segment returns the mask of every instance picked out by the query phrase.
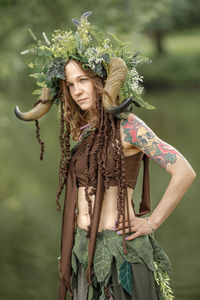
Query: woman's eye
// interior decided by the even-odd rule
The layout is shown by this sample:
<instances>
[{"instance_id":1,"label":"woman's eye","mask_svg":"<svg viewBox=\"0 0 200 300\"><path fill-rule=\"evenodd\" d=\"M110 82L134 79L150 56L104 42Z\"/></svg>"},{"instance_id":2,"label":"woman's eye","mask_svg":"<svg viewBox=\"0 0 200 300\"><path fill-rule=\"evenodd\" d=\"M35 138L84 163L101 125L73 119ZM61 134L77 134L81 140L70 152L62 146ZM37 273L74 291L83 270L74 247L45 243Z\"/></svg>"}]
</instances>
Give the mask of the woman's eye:
<instances>
[{"instance_id":1,"label":"woman's eye","mask_svg":"<svg viewBox=\"0 0 200 300\"><path fill-rule=\"evenodd\" d=\"M85 78L81 78L81 81L87 81L89 79Z\"/></svg>"},{"instance_id":2,"label":"woman's eye","mask_svg":"<svg viewBox=\"0 0 200 300\"><path fill-rule=\"evenodd\" d=\"M70 83L66 85L68 86L67 87L69 88L73 86L74 85Z\"/></svg>"}]
</instances>

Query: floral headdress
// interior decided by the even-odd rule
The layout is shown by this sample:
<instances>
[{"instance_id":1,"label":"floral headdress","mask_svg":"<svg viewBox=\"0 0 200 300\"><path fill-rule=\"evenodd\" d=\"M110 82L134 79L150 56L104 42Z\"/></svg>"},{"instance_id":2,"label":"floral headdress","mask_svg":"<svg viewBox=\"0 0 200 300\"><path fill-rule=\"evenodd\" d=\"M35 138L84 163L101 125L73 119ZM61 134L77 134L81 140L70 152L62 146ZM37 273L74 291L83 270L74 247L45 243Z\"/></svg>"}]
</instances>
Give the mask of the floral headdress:
<instances>
[{"instance_id":1,"label":"floral headdress","mask_svg":"<svg viewBox=\"0 0 200 300\"><path fill-rule=\"evenodd\" d=\"M29 30L36 44L30 46L27 50L20 53L23 54L33 54L35 60L28 65L35 71L30 76L34 77L39 88L34 91L33 94L39 94L41 99L56 100L57 105L59 103L58 92L60 87L59 83L60 79L65 80L65 70L66 62L70 59L74 59L82 63L83 69L90 69L103 79L107 79L110 66L119 63L119 61L114 61L115 57L123 61L123 73L124 78L121 83L119 94L121 103L123 98L129 98L128 104L133 103L137 106L149 109L155 108L143 100L141 95L143 90L141 84L143 77L139 75L136 69L138 64L151 62L150 60L140 55L139 52L132 54L126 50L126 44L118 40L114 34L101 32L97 27L90 24L87 18L92 12L86 12L81 16L80 21L72 19L73 23L77 26L76 32L70 31L55 30L50 41L43 31L43 40L38 40L31 30ZM17 107L15 111L18 117L25 120L29 120L29 117L24 117ZM116 69L116 77L118 72Z\"/></svg>"}]
</instances>

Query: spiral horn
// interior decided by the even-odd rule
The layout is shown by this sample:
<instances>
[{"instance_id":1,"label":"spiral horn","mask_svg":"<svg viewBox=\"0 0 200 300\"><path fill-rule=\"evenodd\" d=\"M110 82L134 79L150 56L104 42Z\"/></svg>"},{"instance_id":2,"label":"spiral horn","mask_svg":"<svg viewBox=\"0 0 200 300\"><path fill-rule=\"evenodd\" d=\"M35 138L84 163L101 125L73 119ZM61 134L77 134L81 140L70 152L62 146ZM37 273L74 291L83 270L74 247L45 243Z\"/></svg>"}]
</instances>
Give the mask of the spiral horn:
<instances>
[{"instance_id":1,"label":"spiral horn","mask_svg":"<svg viewBox=\"0 0 200 300\"><path fill-rule=\"evenodd\" d=\"M118 106L116 104L116 99L120 89L124 82L126 78L127 72L127 68L126 64L122 59L117 57L113 57L110 61L108 67L108 74L106 82L104 89L108 94L109 95L105 94L103 96L103 104L106 110L110 113L114 114L119 113L125 110L130 103L132 102L132 98L129 98L123 102L123 103Z\"/></svg>"}]
</instances>

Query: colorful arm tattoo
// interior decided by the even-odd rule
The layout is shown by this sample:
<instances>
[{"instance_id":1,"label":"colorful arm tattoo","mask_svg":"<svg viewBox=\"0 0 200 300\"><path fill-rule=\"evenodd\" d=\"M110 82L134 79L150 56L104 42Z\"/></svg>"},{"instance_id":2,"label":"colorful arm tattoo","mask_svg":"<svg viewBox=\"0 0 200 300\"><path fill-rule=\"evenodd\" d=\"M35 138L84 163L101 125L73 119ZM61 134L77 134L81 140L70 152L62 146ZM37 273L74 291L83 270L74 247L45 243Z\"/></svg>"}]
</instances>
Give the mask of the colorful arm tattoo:
<instances>
[{"instance_id":1,"label":"colorful arm tattoo","mask_svg":"<svg viewBox=\"0 0 200 300\"><path fill-rule=\"evenodd\" d=\"M127 120L123 120L121 124L123 126L124 138L124 142L127 142L133 145L142 151L152 159L156 161L161 167L166 168L168 163L172 164L176 162L177 158L177 154L180 155L180 153L174 148L168 144L159 139L147 125L141 120L135 116L130 114Z\"/></svg>"}]
</instances>

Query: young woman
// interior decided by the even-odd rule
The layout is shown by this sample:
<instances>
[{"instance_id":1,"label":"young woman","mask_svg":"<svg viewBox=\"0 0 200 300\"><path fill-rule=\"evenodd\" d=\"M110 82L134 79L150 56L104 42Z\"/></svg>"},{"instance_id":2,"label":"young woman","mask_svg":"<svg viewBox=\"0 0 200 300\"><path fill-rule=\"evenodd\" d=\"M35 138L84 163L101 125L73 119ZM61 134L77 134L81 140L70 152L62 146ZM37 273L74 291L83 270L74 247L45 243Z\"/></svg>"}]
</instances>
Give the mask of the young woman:
<instances>
[{"instance_id":1,"label":"young woman","mask_svg":"<svg viewBox=\"0 0 200 300\"><path fill-rule=\"evenodd\" d=\"M57 203L60 209L59 199L62 189L66 185L65 199L63 213L60 267L60 287L59 300L64 300L68 289L75 300L100 299L112 299L119 300L128 299L141 300L172 299L171 291L168 282L168 275L170 271L170 264L168 258L153 237L153 232L157 230L178 204L195 177L195 172L185 158L174 148L162 140L140 119L134 114L130 112L123 113L124 107L130 103L129 99L118 107L119 91L127 76L127 67L124 61L120 58L112 56L109 61L106 73L101 76L90 67L85 68L85 56L82 60L68 54L64 67L64 78L59 78L59 93L61 116L61 129L60 140L62 153L60 164L59 190L57 196ZM171 180L159 203L149 217L144 216L150 212L149 184L148 167L149 158L153 160L171 175ZM41 103L28 113L22 114L17 107L16 112L18 117L24 120L36 120L49 110L52 101L49 101L49 90L44 88ZM144 166L142 200L140 204L139 213L135 211L132 197L142 161ZM83 44L87 41L85 35L81 33L82 27L79 22L79 31ZM78 143L70 150L70 137ZM61 38L54 43L53 52ZM83 16L84 22L88 15ZM56 64L54 64L54 74L56 69Z\"/></svg>"},{"instance_id":2,"label":"young woman","mask_svg":"<svg viewBox=\"0 0 200 300\"><path fill-rule=\"evenodd\" d=\"M74 169L77 183L77 222L78 230L75 234L84 238L88 230L91 231L91 223L99 223L97 227L99 232L104 232L105 238L111 237L109 231L115 230L113 235L122 235L123 231L130 234L126 237L128 247L130 241L152 233L162 224L176 206L194 179L196 174L185 158L174 148L158 138L148 126L134 114L130 113L126 119L116 120L105 113L101 103L102 91L97 89L98 83L96 79L82 69L80 64L72 60L67 63L65 71L66 77L65 105L70 110L70 101L74 101L73 105L77 107L81 117L85 116L85 126L97 116L101 117L91 126L96 126L97 130L92 132L87 141L76 158ZM136 181L140 163L143 155L147 155L163 168L171 174L171 180L161 200L148 219L137 217L132 206L132 194ZM135 256L131 265L133 274L132 293L131 295L118 284L116 261L117 257L113 256L114 260L110 259L111 267L111 274L107 284L103 286L108 288L108 294L113 295L114 299L159 299L152 271L144 263L145 259L150 261L149 257L140 257L140 263ZM102 164L103 173L112 173L117 166L112 162L114 154L121 156L125 169L119 167L118 178L115 173L108 176L107 188L101 192L102 202L98 207L99 219L93 220L96 216L94 212L95 194L92 190L95 183L95 163ZM75 237L74 253L78 258L79 254L82 262L78 262L78 284L75 289L74 299L88 299L88 286L85 277L85 271L88 260L84 261L79 253L84 250L79 243L79 238ZM127 192L127 203L118 203L118 193L126 191L120 191L121 185L116 186L119 177L122 181ZM143 199L140 214L149 213L148 200ZM95 145L95 140L101 130L102 145ZM101 294L100 286L92 292L98 300ZM141 241L141 249L147 241ZM125 219L120 209L125 211ZM90 253L89 259L96 254ZM77 136L81 137L81 128ZM98 255L98 249L96 251L98 265ZM102 127L104 122L106 126ZM100 289L98 296L98 288ZM101 257L99 263L101 264Z\"/></svg>"}]
</instances>

